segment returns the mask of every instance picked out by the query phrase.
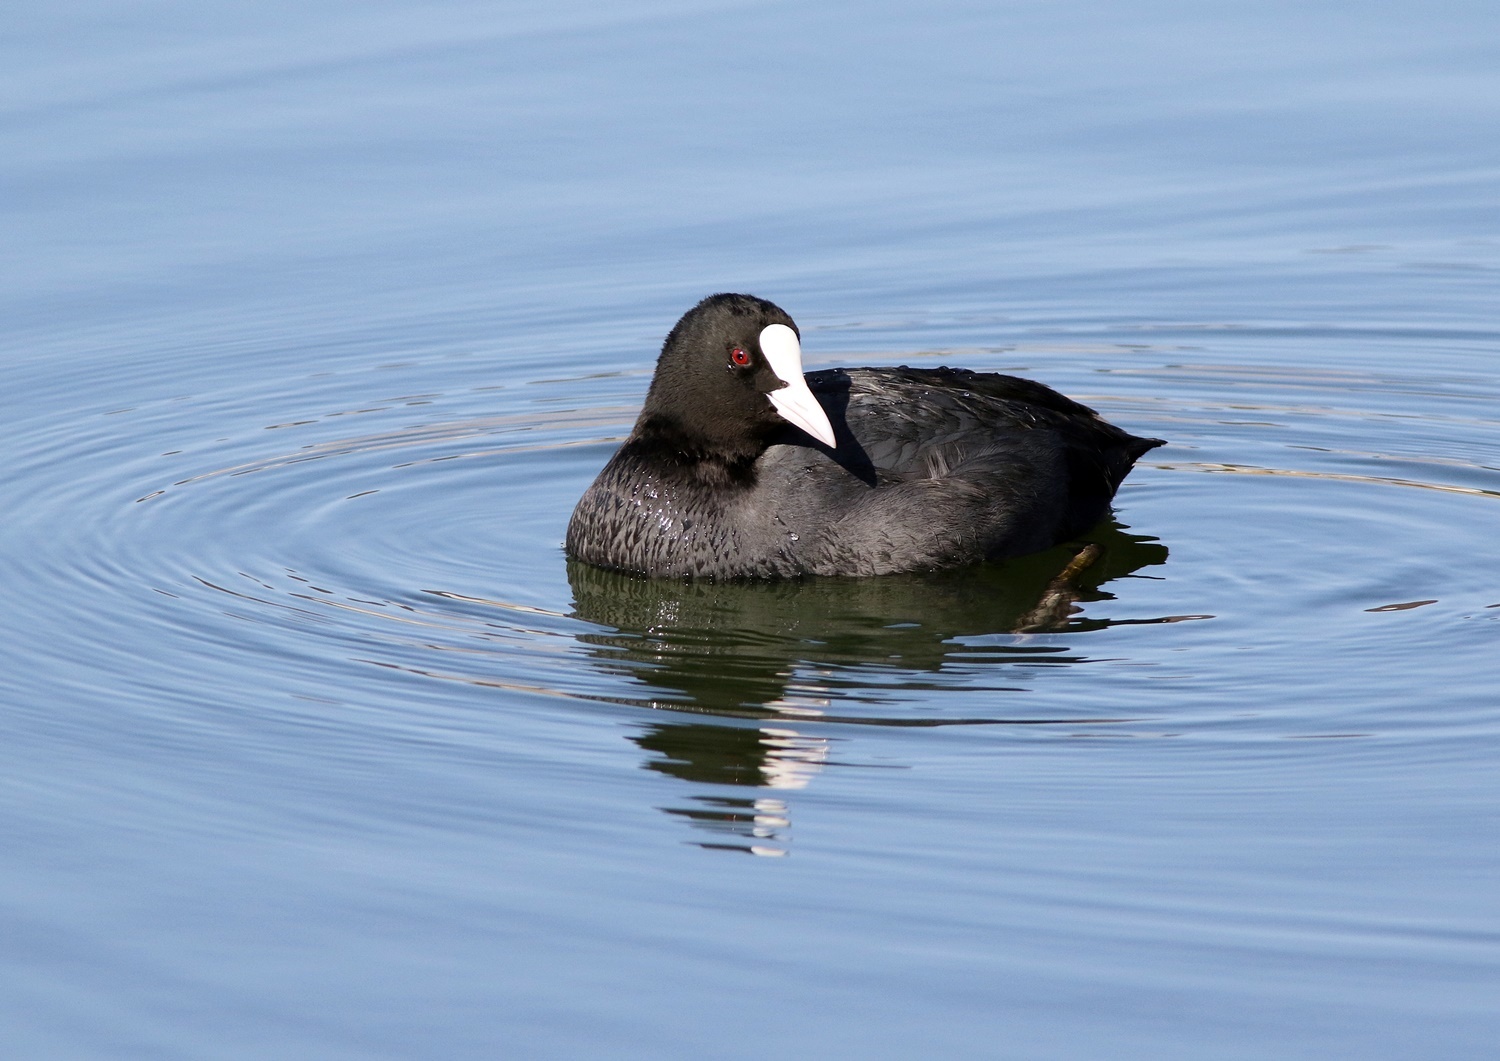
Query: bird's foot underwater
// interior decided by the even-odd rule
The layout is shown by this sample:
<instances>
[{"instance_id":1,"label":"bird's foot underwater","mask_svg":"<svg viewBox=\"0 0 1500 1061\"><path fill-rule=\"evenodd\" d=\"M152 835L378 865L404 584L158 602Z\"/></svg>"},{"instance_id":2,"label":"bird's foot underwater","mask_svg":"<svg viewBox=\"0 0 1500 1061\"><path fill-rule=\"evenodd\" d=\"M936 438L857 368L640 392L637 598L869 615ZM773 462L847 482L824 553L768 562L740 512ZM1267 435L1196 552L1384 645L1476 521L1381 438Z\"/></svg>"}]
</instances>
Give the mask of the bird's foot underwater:
<instances>
[{"instance_id":1,"label":"bird's foot underwater","mask_svg":"<svg viewBox=\"0 0 1500 1061\"><path fill-rule=\"evenodd\" d=\"M1082 547L1055 577L1049 583L1035 607L1020 618L1012 631L1018 633L1050 632L1064 628L1072 615L1078 610L1076 603L1082 591L1076 580L1085 571L1096 563L1103 554L1102 546L1092 542Z\"/></svg>"}]
</instances>

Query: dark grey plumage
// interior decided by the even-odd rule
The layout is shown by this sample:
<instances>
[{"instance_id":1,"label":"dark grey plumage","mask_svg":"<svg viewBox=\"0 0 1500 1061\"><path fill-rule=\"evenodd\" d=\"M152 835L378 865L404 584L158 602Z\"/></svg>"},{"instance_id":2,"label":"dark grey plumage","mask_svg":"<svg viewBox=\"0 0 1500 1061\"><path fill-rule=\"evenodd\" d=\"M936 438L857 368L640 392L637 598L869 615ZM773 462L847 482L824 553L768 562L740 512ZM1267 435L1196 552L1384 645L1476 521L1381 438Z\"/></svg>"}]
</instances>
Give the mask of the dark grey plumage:
<instances>
[{"instance_id":1,"label":"dark grey plumage","mask_svg":"<svg viewBox=\"0 0 1500 1061\"><path fill-rule=\"evenodd\" d=\"M1089 530L1106 515L1115 490L1138 458L1162 440L1135 437L1105 422L1096 413L1041 384L1015 377L957 369L870 368L811 372L804 378L832 426L837 447L826 446L779 416L766 395L784 386L763 357L759 339L768 323L796 327L780 308L748 295L715 295L692 309L668 335L643 412L633 431L579 502L568 527L567 550L576 558L598 566L661 576L723 578L783 578L807 575L870 575L941 568L1042 550ZM734 351L748 351L754 363L738 367Z\"/></svg>"}]
</instances>

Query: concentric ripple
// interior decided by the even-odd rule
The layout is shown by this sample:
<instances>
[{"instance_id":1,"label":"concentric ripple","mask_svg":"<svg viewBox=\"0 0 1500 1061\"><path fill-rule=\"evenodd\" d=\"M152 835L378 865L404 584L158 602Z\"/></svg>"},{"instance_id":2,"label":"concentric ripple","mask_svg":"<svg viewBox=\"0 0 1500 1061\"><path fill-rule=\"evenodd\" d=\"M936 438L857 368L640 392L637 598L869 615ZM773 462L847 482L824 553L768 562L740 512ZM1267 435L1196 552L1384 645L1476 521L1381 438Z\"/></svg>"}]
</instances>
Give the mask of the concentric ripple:
<instances>
[{"instance_id":1,"label":"concentric ripple","mask_svg":"<svg viewBox=\"0 0 1500 1061\"><path fill-rule=\"evenodd\" d=\"M1433 625L1456 652L1486 651L1500 619L1500 589L1474 563L1493 554L1495 394L1471 379L1406 378L1271 365L1179 361L1171 348L1057 349L1028 365L1024 346L977 365L1041 374L1136 431L1172 439L1126 482L1116 524L1042 556L943 575L742 585L660 583L569 565L558 545L570 506L628 426L641 374L484 382L484 367L414 359L394 374L374 369L105 410L39 431L23 468L32 559L48 570L22 587L45 591L21 635L56 660L87 649L107 664L78 675L125 675L139 697L169 695L229 704L245 685L307 704L356 704L399 728L432 726L434 702L454 711L567 711L593 704L657 715L718 717L692 767L675 736L644 741L682 774L774 787L803 782L830 758L808 726L842 722L894 726L989 724L1070 734L1212 732L1267 738L1463 724L1464 711L1418 723L1404 706L1426 679L1418 666L1409 687L1361 675L1361 661L1402 653L1415 624ZM1291 674L1317 707L1292 712L1285 691Z\"/></svg>"}]
</instances>

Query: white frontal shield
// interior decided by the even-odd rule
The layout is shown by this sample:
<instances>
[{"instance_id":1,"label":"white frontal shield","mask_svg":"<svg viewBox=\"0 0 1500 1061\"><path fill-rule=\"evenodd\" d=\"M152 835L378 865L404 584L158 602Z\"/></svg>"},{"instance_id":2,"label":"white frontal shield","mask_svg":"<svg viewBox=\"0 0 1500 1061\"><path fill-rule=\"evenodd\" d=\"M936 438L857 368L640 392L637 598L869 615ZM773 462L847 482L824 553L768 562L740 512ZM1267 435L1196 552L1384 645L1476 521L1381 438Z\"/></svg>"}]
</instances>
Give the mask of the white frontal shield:
<instances>
[{"instance_id":1,"label":"white frontal shield","mask_svg":"<svg viewBox=\"0 0 1500 1061\"><path fill-rule=\"evenodd\" d=\"M802 370L800 344L796 333L787 325L773 324L763 329L760 335L761 350L774 373L786 386L770 392L766 395L780 416L830 447L836 446L833 429L827 415L806 384Z\"/></svg>"}]
</instances>

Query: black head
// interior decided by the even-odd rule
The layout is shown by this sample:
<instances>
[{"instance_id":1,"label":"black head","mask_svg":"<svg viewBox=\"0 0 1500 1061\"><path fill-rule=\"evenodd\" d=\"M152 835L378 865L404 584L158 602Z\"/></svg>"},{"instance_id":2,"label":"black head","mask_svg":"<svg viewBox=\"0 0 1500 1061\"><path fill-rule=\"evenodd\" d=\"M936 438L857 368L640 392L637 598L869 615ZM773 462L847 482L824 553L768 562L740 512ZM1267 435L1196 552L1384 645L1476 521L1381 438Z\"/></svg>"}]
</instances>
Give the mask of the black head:
<instances>
[{"instance_id":1,"label":"black head","mask_svg":"<svg viewBox=\"0 0 1500 1061\"><path fill-rule=\"evenodd\" d=\"M640 419L635 427L635 437L662 440L684 454L733 461L753 458L763 450L769 436L790 421L831 446L832 428L802 378L798 332L790 316L769 301L743 294L716 294L705 299L682 317L667 336Z\"/></svg>"}]
</instances>

